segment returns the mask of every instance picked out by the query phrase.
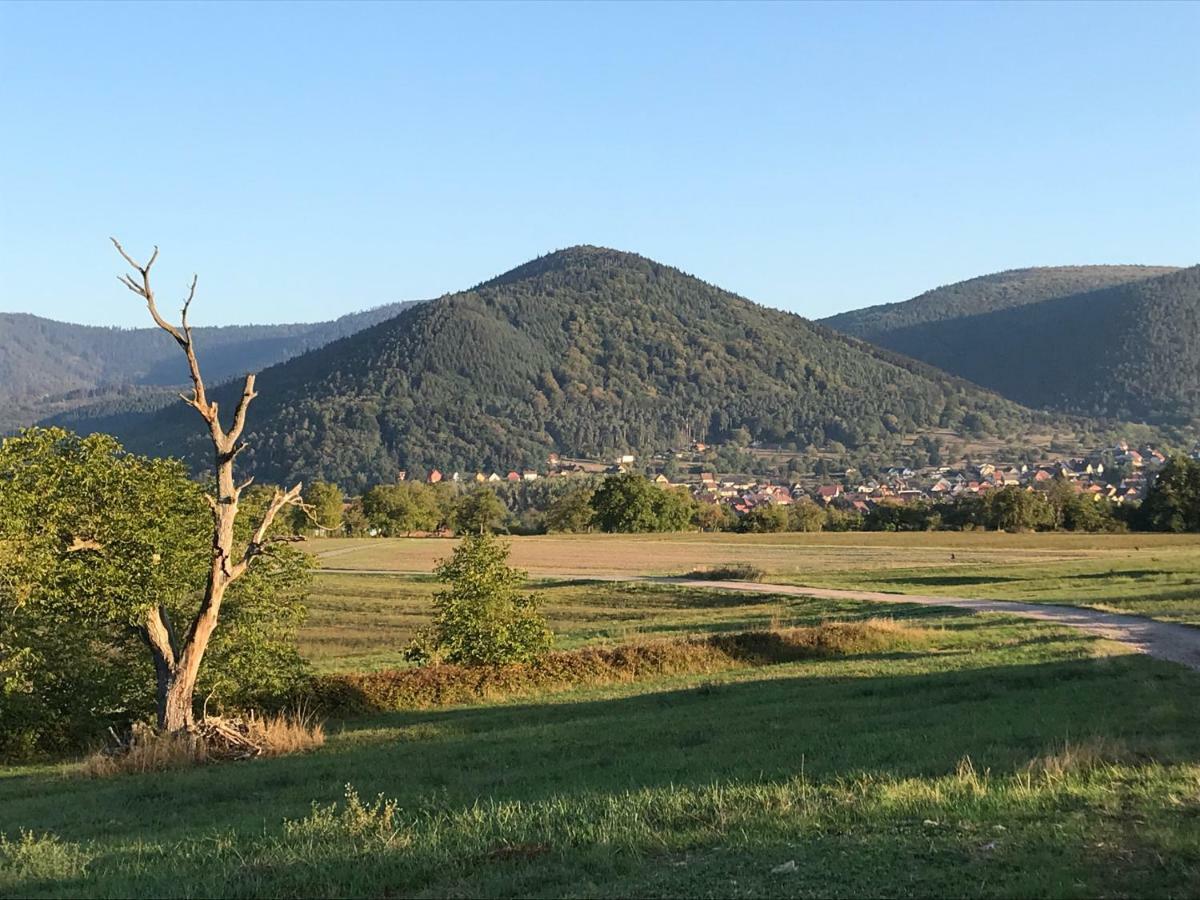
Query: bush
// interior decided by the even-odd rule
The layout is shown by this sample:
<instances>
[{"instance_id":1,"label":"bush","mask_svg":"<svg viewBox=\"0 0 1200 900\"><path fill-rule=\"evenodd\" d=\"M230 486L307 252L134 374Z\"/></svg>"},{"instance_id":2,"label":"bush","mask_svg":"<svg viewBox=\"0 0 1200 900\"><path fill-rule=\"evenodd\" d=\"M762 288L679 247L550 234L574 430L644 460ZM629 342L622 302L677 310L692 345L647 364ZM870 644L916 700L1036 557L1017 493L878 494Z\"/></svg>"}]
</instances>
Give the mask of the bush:
<instances>
[{"instance_id":1,"label":"bush","mask_svg":"<svg viewBox=\"0 0 1200 900\"><path fill-rule=\"evenodd\" d=\"M737 563L711 567L704 567L691 571L687 577L696 579L709 580L723 580L759 582L765 577L765 571L758 567L745 563Z\"/></svg>"},{"instance_id":2,"label":"bush","mask_svg":"<svg viewBox=\"0 0 1200 900\"><path fill-rule=\"evenodd\" d=\"M554 637L540 612L541 599L535 594L520 593L526 574L507 565L509 548L487 533L466 537L448 560L443 560L436 569L437 576L451 586L434 596L435 614L433 624L417 633L406 653L407 658L422 665L442 661L468 665L496 665L532 661L550 649Z\"/></svg>"}]
</instances>

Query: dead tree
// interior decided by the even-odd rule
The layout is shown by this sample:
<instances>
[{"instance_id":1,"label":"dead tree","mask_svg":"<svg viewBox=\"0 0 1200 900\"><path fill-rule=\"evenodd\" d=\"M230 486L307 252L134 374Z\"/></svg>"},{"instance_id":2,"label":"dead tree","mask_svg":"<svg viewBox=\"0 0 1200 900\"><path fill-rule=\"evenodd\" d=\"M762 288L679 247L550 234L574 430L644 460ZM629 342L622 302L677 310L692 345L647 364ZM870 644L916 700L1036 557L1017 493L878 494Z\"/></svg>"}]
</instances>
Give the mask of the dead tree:
<instances>
[{"instance_id":1,"label":"dead tree","mask_svg":"<svg viewBox=\"0 0 1200 900\"><path fill-rule=\"evenodd\" d=\"M234 530L240 496L254 478L237 483L234 477L234 460L246 446L242 439L248 407L255 396L255 374L247 376L229 428L223 427L218 414L218 404L208 399L188 321L189 309L195 295L197 279L194 275L182 309L180 326L169 323L159 314L149 274L158 254L157 246L146 265L138 264L113 237L112 242L125 261L136 271L138 277L120 276L122 283L145 301L154 323L174 339L186 356L192 388L191 395L180 395L204 420L211 440L216 478L216 497L208 496L213 522L210 566L203 598L186 634L181 641L164 606L151 606L139 630L153 657L157 676L157 708L159 728L174 732L194 728L194 692L200 665L219 621L222 602L230 586L240 578L273 540L266 535L279 512L286 506L301 505L301 483L284 492L278 488L243 552L235 554Z\"/></svg>"}]
</instances>

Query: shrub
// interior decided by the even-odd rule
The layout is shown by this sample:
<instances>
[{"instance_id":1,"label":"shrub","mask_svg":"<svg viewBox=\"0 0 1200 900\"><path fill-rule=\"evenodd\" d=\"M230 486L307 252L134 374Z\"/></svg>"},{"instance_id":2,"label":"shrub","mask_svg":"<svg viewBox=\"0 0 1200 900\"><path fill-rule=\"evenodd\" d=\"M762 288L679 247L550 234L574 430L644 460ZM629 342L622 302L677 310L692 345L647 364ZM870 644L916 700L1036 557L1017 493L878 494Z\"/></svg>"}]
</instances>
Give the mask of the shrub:
<instances>
[{"instance_id":1,"label":"shrub","mask_svg":"<svg viewBox=\"0 0 1200 900\"><path fill-rule=\"evenodd\" d=\"M756 582L761 581L765 576L765 571L758 567L745 563L735 563L711 567L702 567L689 573L687 577L696 579L711 580L751 581Z\"/></svg>"},{"instance_id":2,"label":"shrub","mask_svg":"<svg viewBox=\"0 0 1200 900\"><path fill-rule=\"evenodd\" d=\"M468 665L501 665L535 660L551 647L553 636L540 612L541 599L537 595L519 592L526 574L507 565L509 548L488 533L466 537L448 560L443 560L436 569L437 576L449 584L449 589L434 595L435 616L432 625L418 633L405 654L412 661L423 664L443 661Z\"/></svg>"}]
</instances>

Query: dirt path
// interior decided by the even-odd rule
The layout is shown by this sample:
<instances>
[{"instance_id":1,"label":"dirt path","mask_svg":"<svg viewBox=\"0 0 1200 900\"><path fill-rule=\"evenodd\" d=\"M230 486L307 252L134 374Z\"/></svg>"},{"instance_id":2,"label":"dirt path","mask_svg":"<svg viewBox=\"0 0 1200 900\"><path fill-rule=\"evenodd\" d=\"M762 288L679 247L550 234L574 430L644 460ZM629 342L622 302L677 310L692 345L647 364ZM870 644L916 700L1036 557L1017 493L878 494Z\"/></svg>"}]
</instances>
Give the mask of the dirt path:
<instances>
[{"instance_id":1,"label":"dirt path","mask_svg":"<svg viewBox=\"0 0 1200 900\"><path fill-rule=\"evenodd\" d=\"M1087 608L1060 605L908 594L898 594L873 591L832 589L748 582L723 581L719 582L682 578L641 579L692 587L703 587L760 593L779 594L827 599L845 599L884 603L901 603L959 608L980 612L997 612L1046 621L1083 630L1103 638L1121 642L1149 655L1200 670L1200 628L1161 622L1142 617L1109 613Z\"/></svg>"},{"instance_id":2,"label":"dirt path","mask_svg":"<svg viewBox=\"0 0 1200 900\"><path fill-rule=\"evenodd\" d=\"M554 580L618 582L646 582L702 588L818 598L949 607L982 612L997 612L1050 622L1086 631L1099 637L1120 642L1148 655L1178 663L1200 672L1200 628L1161 622L1142 617L1110 613L1088 608L1061 605L854 590L833 589L753 582L723 581L631 575L557 574L538 573L535 578ZM342 574L383 575L399 576L428 573L322 567L321 571Z\"/></svg>"}]
</instances>

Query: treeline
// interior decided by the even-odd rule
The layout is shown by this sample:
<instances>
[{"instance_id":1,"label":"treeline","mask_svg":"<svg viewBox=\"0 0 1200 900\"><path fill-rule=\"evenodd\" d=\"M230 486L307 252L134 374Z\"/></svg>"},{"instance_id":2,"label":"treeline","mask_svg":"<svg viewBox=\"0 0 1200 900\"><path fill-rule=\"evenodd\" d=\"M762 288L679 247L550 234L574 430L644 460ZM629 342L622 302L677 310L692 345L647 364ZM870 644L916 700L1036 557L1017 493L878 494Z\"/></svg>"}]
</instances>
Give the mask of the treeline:
<instances>
[{"instance_id":1,"label":"treeline","mask_svg":"<svg viewBox=\"0 0 1200 900\"><path fill-rule=\"evenodd\" d=\"M407 482L375 486L345 504L337 487L320 482L309 489L310 511L296 514L295 529L393 537L437 533L473 534L498 531L517 534L605 532L640 533L696 530L750 533L841 531L904 531L963 530L1113 532L1131 530L1187 532L1200 530L1200 464L1180 455L1165 464L1144 503L1118 505L1079 491L1066 479L1056 479L1047 489L1035 491L1013 485L989 492L940 501L879 503L865 513L820 505L806 498L788 505L759 505L738 516L729 504L699 503L684 486L659 486L641 474L629 473L604 477L583 476L527 482L469 486Z\"/></svg>"}]
</instances>

